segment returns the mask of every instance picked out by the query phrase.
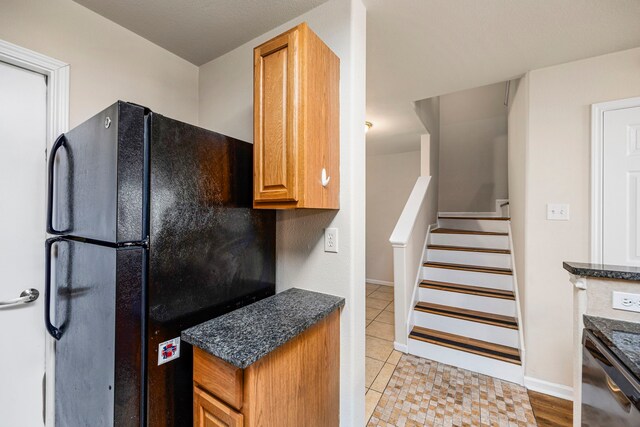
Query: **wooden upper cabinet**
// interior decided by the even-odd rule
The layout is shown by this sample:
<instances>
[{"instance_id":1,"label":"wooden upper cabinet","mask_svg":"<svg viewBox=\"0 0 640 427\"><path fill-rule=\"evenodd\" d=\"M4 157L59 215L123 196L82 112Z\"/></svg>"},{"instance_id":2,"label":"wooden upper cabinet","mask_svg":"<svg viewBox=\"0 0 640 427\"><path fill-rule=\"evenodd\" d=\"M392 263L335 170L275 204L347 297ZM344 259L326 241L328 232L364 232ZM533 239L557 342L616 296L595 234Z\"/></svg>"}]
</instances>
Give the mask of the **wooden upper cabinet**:
<instances>
[{"instance_id":1,"label":"wooden upper cabinet","mask_svg":"<svg viewBox=\"0 0 640 427\"><path fill-rule=\"evenodd\" d=\"M340 67L339 58L303 23L254 49L254 207L273 209L306 208L339 209L340 170L339 165L339 89Z\"/></svg>"}]
</instances>

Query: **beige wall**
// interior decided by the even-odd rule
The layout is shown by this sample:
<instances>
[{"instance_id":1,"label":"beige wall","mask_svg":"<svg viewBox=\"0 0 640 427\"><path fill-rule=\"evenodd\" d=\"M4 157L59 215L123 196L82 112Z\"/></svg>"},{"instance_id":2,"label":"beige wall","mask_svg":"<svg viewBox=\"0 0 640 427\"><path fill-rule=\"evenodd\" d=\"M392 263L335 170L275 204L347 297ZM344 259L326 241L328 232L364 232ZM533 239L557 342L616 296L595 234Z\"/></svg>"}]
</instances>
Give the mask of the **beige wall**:
<instances>
[{"instance_id":1,"label":"beige wall","mask_svg":"<svg viewBox=\"0 0 640 427\"><path fill-rule=\"evenodd\" d=\"M620 52L533 71L529 73L529 113L525 203L525 262L526 310L525 329L527 356L526 376L571 386L572 358L572 289L567 272L562 267L562 260L589 261L590 247L590 104L624 98L640 96L640 48ZM546 206L548 202L570 203L570 221L546 221Z\"/></svg>"},{"instance_id":2,"label":"beige wall","mask_svg":"<svg viewBox=\"0 0 640 427\"><path fill-rule=\"evenodd\" d=\"M520 307L523 323L522 327L526 330L526 325L524 325L526 292L525 281L525 232L526 200L526 171L529 103L528 96L528 75L522 79L511 81L508 119L508 183L509 191L508 198L510 203L509 208L515 264L515 276L517 281Z\"/></svg>"},{"instance_id":3,"label":"beige wall","mask_svg":"<svg viewBox=\"0 0 640 427\"><path fill-rule=\"evenodd\" d=\"M367 156L367 171L366 182L367 186L366 201L366 278L380 281L393 282L394 275L393 266L393 251L389 239L403 209L420 173L420 151L414 151L405 153L393 154L373 155Z\"/></svg>"},{"instance_id":4,"label":"beige wall","mask_svg":"<svg viewBox=\"0 0 640 427\"><path fill-rule=\"evenodd\" d=\"M494 212L496 199L508 199L507 160L507 109L504 105L505 82L440 96L440 113L439 192L439 211L444 212Z\"/></svg>"},{"instance_id":5,"label":"beige wall","mask_svg":"<svg viewBox=\"0 0 640 427\"><path fill-rule=\"evenodd\" d=\"M613 300L612 295L614 291L617 292L638 293L638 282L634 281L591 278L587 278L587 299L586 314L601 317L626 321L631 322L640 323L640 313L615 309L612 308Z\"/></svg>"},{"instance_id":6,"label":"beige wall","mask_svg":"<svg viewBox=\"0 0 640 427\"><path fill-rule=\"evenodd\" d=\"M69 0L3 0L0 6L0 39L32 50L70 64L70 127L75 126L119 99L139 103L168 116L194 124L198 123L198 67L190 63L103 17Z\"/></svg>"},{"instance_id":7,"label":"beige wall","mask_svg":"<svg viewBox=\"0 0 640 427\"><path fill-rule=\"evenodd\" d=\"M340 130L341 190L339 211L300 210L279 212L277 217L277 291L298 287L342 296L347 300L341 316L341 425L348 426L364 425L364 314L365 250L364 244L365 226L365 148L364 144L366 47L366 12L360 0L332 0L295 19L202 66L200 72L200 125L252 142L253 47L305 20L341 60L340 105ZM339 231L339 253L325 253L323 243L325 227L336 227Z\"/></svg>"}]
</instances>

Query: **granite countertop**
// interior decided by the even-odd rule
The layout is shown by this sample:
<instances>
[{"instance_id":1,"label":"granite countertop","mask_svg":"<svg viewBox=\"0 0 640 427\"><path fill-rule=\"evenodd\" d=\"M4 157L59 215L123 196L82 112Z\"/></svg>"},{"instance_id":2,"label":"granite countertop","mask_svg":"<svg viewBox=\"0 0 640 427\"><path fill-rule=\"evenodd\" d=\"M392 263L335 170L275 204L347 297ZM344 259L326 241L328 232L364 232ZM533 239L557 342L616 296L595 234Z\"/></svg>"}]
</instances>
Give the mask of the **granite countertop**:
<instances>
[{"instance_id":1,"label":"granite countertop","mask_svg":"<svg viewBox=\"0 0 640 427\"><path fill-rule=\"evenodd\" d=\"M585 328L589 330L605 344L636 377L640 378L640 323L629 322L586 315L584 315L584 320Z\"/></svg>"},{"instance_id":2,"label":"granite countertop","mask_svg":"<svg viewBox=\"0 0 640 427\"><path fill-rule=\"evenodd\" d=\"M344 306L345 302L344 298L300 289L293 288L280 293L183 331L181 335L181 339L239 368L244 369L323 319L336 309Z\"/></svg>"},{"instance_id":3,"label":"granite countertop","mask_svg":"<svg viewBox=\"0 0 640 427\"><path fill-rule=\"evenodd\" d=\"M577 276L582 276L598 278L604 278L635 281L640 281L640 267L624 266L601 264L582 263L570 262L563 262L563 266L568 272Z\"/></svg>"}]
</instances>

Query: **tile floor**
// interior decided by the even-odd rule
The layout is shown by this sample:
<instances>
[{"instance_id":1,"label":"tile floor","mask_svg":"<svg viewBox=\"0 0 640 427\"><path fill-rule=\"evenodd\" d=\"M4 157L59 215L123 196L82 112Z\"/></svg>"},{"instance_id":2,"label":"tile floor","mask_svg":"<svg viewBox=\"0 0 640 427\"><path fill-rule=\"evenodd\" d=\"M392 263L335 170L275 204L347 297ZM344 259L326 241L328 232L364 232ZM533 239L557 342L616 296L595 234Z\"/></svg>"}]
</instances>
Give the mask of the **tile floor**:
<instances>
[{"instance_id":1,"label":"tile floor","mask_svg":"<svg viewBox=\"0 0 640 427\"><path fill-rule=\"evenodd\" d=\"M537 426L526 389L515 384L411 355L405 355L393 349L394 322L393 313L393 288L386 286L366 284L366 410L365 417L368 427L429 426Z\"/></svg>"},{"instance_id":2,"label":"tile floor","mask_svg":"<svg viewBox=\"0 0 640 427\"><path fill-rule=\"evenodd\" d=\"M421 426L503 426L507 427L524 426L537 426L526 389L519 385L451 366L410 355L402 355L367 425L369 427Z\"/></svg>"},{"instance_id":3,"label":"tile floor","mask_svg":"<svg viewBox=\"0 0 640 427\"><path fill-rule=\"evenodd\" d=\"M403 354L393 349L394 329L393 298L393 288L388 286L370 284L366 284L366 376L365 380L366 406L366 419L368 420L372 414L391 378L395 368Z\"/></svg>"}]
</instances>

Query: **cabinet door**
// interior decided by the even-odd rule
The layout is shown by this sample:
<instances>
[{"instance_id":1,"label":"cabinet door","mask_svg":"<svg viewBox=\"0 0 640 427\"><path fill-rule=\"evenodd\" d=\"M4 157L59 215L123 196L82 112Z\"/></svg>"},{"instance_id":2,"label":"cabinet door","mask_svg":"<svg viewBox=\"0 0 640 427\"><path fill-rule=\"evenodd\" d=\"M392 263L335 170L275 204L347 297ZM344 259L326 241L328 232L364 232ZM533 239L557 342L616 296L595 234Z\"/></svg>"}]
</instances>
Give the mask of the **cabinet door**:
<instances>
[{"instance_id":1,"label":"cabinet door","mask_svg":"<svg viewBox=\"0 0 640 427\"><path fill-rule=\"evenodd\" d=\"M237 412L198 387L194 385L194 427L243 427L243 415Z\"/></svg>"},{"instance_id":2,"label":"cabinet door","mask_svg":"<svg viewBox=\"0 0 640 427\"><path fill-rule=\"evenodd\" d=\"M297 114L299 91L299 31L295 29L278 37L255 49L254 54L254 199L259 202L279 201L294 202L298 200L298 157L297 146L299 134L297 127L299 123Z\"/></svg>"}]
</instances>

